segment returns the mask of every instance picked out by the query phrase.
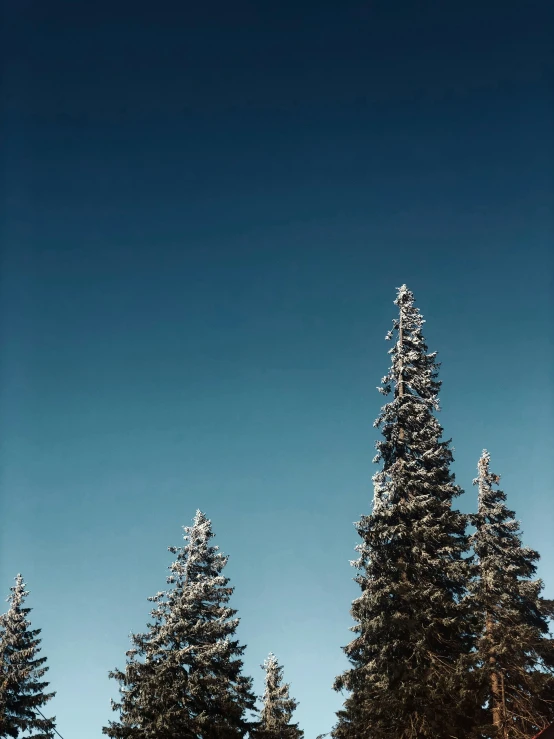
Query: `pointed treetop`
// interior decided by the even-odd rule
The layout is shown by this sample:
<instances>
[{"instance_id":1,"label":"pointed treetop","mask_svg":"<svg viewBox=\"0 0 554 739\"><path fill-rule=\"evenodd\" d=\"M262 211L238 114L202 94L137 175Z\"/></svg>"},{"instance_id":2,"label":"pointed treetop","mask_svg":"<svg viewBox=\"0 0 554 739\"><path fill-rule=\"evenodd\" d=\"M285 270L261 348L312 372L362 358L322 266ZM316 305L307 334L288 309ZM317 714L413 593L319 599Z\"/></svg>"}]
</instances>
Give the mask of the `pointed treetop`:
<instances>
[{"instance_id":1,"label":"pointed treetop","mask_svg":"<svg viewBox=\"0 0 554 739\"><path fill-rule=\"evenodd\" d=\"M479 485L478 498L479 505L482 505L484 501L492 492L492 485L500 483L500 476L490 472L490 464L491 454L485 449L484 449L478 462L478 477L473 480L473 485ZM500 500L505 500L505 496L502 491L497 491L496 496Z\"/></svg>"},{"instance_id":2,"label":"pointed treetop","mask_svg":"<svg viewBox=\"0 0 554 739\"><path fill-rule=\"evenodd\" d=\"M197 509L193 520L192 526L183 526L184 531L187 533L193 530L200 530L206 532L211 529L211 522L203 512L199 509Z\"/></svg>"},{"instance_id":3,"label":"pointed treetop","mask_svg":"<svg viewBox=\"0 0 554 739\"><path fill-rule=\"evenodd\" d=\"M192 525L182 527L184 532L184 538L187 543L185 549L189 550L192 548L206 546L209 540L215 536L212 530L212 521L198 508L193 520ZM168 547L168 551L175 552L180 551L178 547ZM219 547L215 546L211 548L216 551Z\"/></svg>"},{"instance_id":4,"label":"pointed treetop","mask_svg":"<svg viewBox=\"0 0 554 739\"><path fill-rule=\"evenodd\" d=\"M239 621L234 610L228 605L234 591L223 571L228 558L210 544L214 535L210 521L201 510L197 510L191 526L184 526L184 544L167 548L175 555L167 581L171 587L148 600L155 603L146 632L130 635L134 647L127 652L128 660L124 671L115 670L109 675L120 683L120 701L111 705L120 715L120 719L103 728L103 733L115 739L129 739L129 727L141 728L140 736L191 737L204 738L218 736L228 739L242 739L248 731L247 712L256 709L256 697L252 690L251 679L243 674L242 655L245 649L235 637Z\"/></svg>"},{"instance_id":5,"label":"pointed treetop","mask_svg":"<svg viewBox=\"0 0 554 739\"><path fill-rule=\"evenodd\" d=\"M10 603L12 609L19 607L22 602L30 593L24 589L26 586L22 575L18 573L15 578L15 585L11 586L10 589L11 593L6 600Z\"/></svg>"},{"instance_id":6,"label":"pointed treetop","mask_svg":"<svg viewBox=\"0 0 554 739\"><path fill-rule=\"evenodd\" d=\"M199 525L207 521L208 520L205 514L199 509L197 509L195 514L194 521L194 526Z\"/></svg>"},{"instance_id":7,"label":"pointed treetop","mask_svg":"<svg viewBox=\"0 0 554 739\"><path fill-rule=\"evenodd\" d=\"M168 551L177 555L177 560L170 565L171 574L167 579L168 584L175 584L180 576L183 584L193 582L205 577L210 570L212 576L218 576L228 560L228 556L221 553L218 546L210 543L215 536L212 527L212 522L201 510L197 510L191 526L183 526L185 544L179 547L175 546L168 547Z\"/></svg>"},{"instance_id":8,"label":"pointed treetop","mask_svg":"<svg viewBox=\"0 0 554 739\"><path fill-rule=\"evenodd\" d=\"M401 287L397 288L397 297L394 302L395 305L400 305L407 301L414 302L414 295L407 287L404 283Z\"/></svg>"},{"instance_id":9,"label":"pointed treetop","mask_svg":"<svg viewBox=\"0 0 554 739\"><path fill-rule=\"evenodd\" d=\"M260 715L260 722L254 733L255 739L303 739L303 731L299 729L297 724L290 724L292 716L298 705L297 701L289 696L290 685L283 682L283 668L278 662L274 654L270 652L261 668L265 670L265 688L262 700L263 706Z\"/></svg>"},{"instance_id":10,"label":"pointed treetop","mask_svg":"<svg viewBox=\"0 0 554 739\"><path fill-rule=\"evenodd\" d=\"M390 342L396 335L396 341L388 352L391 357L391 365L388 372L382 379L378 391L384 395L389 395L394 390L395 397L410 395L418 395L428 406L430 410L440 411L438 396L441 385L438 375L440 364L437 360L437 352L429 352L423 333L423 326L426 322L419 309L414 305L415 301L413 293L404 285L398 289L395 303L399 308L399 315L392 320L392 327L384 338ZM381 425L378 418L373 426Z\"/></svg>"},{"instance_id":11,"label":"pointed treetop","mask_svg":"<svg viewBox=\"0 0 554 739\"><path fill-rule=\"evenodd\" d=\"M490 454L487 449L483 449L481 456L478 462L478 468L479 472L483 472L485 474L489 473L488 472L490 461Z\"/></svg>"},{"instance_id":12,"label":"pointed treetop","mask_svg":"<svg viewBox=\"0 0 554 739\"><path fill-rule=\"evenodd\" d=\"M277 660L275 655L271 652L270 652L264 662L264 668L265 668L276 665L277 664Z\"/></svg>"},{"instance_id":13,"label":"pointed treetop","mask_svg":"<svg viewBox=\"0 0 554 739\"><path fill-rule=\"evenodd\" d=\"M215 536L212 531L212 521L206 516L207 515L198 508L193 520L193 525L183 527L190 540L190 534L194 534L200 541L207 541Z\"/></svg>"},{"instance_id":14,"label":"pointed treetop","mask_svg":"<svg viewBox=\"0 0 554 739\"><path fill-rule=\"evenodd\" d=\"M478 472L478 477L473 480L473 485L478 485L484 481L485 481L489 474L490 456L489 452L484 448L478 462L477 466ZM480 485L479 494L481 498L482 490Z\"/></svg>"},{"instance_id":15,"label":"pointed treetop","mask_svg":"<svg viewBox=\"0 0 554 739\"><path fill-rule=\"evenodd\" d=\"M333 732L334 739L348 739L370 735L374 739L383 739L393 736L427 737L448 735L467 736L462 729L468 719L461 695L469 695L471 686L463 668L473 648L473 638L464 593L471 569L464 555L470 547L466 534L466 516L453 508L453 499L462 493L450 469L453 458L449 440L443 440L443 430L434 413L440 409L438 395L441 386L436 352L429 352L422 330L424 321L406 284L397 289L395 304L399 307L387 339L394 339L388 353L392 361L378 391L392 399L382 407L374 425L381 433L374 462L381 466L374 476L373 513L361 517L356 526L362 541L355 547L360 557L352 562L359 572L356 579L362 594L352 602L353 638L345 650L351 666L335 680L335 689L350 691Z\"/></svg>"},{"instance_id":16,"label":"pointed treetop","mask_svg":"<svg viewBox=\"0 0 554 739\"><path fill-rule=\"evenodd\" d=\"M489 721L496 727L495 735L501 735L504 726L510 726L510 736L532 736L539 726L554 718L552 699L554 695L554 643L550 637L548 619L551 613L550 603L541 597L542 581L535 578L539 553L523 545L520 524L515 518L515 512L506 506L507 495L497 487L501 478L489 470L490 454L484 449L478 463L479 476L474 482L478 487L478 512L469 517L476 530L470 538L477 561L478 577L468 583L474 604L474 610L481 622L477 656L479 661L478 671L486 678L488 685L488 705ZM505 682L503 676L510 677Z\"/></svg>"},{"instance_id":17,"label":"pointed treetop","mask_svg":"<svg viewBox=\"0 0 554 739\"><path fill-rule=\"evenodd\" d=\"M394 301L394 305L398 306L400 311L401 316L405 319L409 317L413 321L415 321L414 327L418 325L419 329L425 321L422 317L419 309L415 307L415 298L414 293L405 286L405 284L398 288L397 289L397 296Z\"/></svg>"},{"instance_id":18,"label":"pointed treetop","mask_svg":"<svg viewBox=\"0 0 554 739\"><path fill-rule=\"evenodd\" d=\"M482 471L484 475L488 476L493 483L498 483L502 476L489 472L489 468L491 456L489 452L485 449L484 449L481 457L478 464L478 468Z\"/></svg>"},{"instance_id":19,"label":"pointed treetop","mask_svg":"<svg viewBox=\"0 0 554 739\"><path fill-rule=\"evenodd\" d=\"M40 629L32 629L29 619L30 607L24 607L24 600L28 595L22 575L18 574L15 579L15 584L9 588L11 593L7 599L10 605L8 611L0 616L0 675L3 679L0 683L0 737L17 737L29 731L37 739L51 739L55 730L55 718L45 718L39 710L56 694L44 692L49 683L43 679L48 669L46 657L40 657Z\"/></svg>"}]
</instances>

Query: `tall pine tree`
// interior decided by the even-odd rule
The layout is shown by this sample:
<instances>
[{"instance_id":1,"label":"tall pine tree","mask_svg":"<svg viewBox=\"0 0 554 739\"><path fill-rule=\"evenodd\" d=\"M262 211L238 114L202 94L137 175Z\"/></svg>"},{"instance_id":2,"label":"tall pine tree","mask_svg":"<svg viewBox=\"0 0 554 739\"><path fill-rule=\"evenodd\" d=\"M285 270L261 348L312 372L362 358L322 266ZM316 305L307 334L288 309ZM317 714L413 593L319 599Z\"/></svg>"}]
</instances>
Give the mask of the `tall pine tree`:
<instances>
[{"instance_id":1,"label":"tall pine tree","mask_svg":"<svg viewBox=\"0 0 554 739\"><path fill-rule=\"evenodd\" d=\"M374 425L380 428L384 439L378 442L375 462L383 464L374 477L374 499L372 515L363 516L356 526L362 541L357 547L359 559L353 563L358 569L361 594L352 604L354 640L345 648L351 667L335 680L335 689L350 691L332 734L337 739L423 739L427 737L465 737L473 721L476 700L468 680L473 634L464 592L468 578L466 517L452 508L452 502L461 492L450 469L452 454L449 441L441 440L443 431L434 414L439 408L438 396L440 385L436 353L429 353L422 332L424 320L414 304L414 296L405 285L399 288L395 302L400 313L386 339L397 338L390 352L392 364L379 389L383 395L393 394L393 399L383 407Z\"/></svg>"},{"instance_id":2,"label":"tall pine tree","mask_svg":"<svg viewBox=\"0 0 554 739\"><path fill-rule=\"evenodd\" d=\"M115 739L241 739L250 728L246 712L256 709L251 679L243 676L241 656L245 648L234 638L238 623L236 612L227 605L234 590L222 573L228 558L210 543L213 536L211 523L202 512L197 511L193 525L185 528L185 546L168 548L177 556L167 579L172 588L149 599L156 604L152 611L152 621L146 633L131 635L134 646L129 652L125 671L115 670L109 674L120 683L121 701L112 705L121 718L103 729L103 733Z\"/></svg>"},{"instance_id":3,"label":"tall pine tree","mask_svg":"<svg viewBox=\"0 0 554 739\"><path fill-rule=\"evenodd\" d=\"M534 578L539 557L537 552L522 546L520 529L514 513L505 506L506 494L497 487L500 477L490 472L490 455L485 449L478 463L479 476L474 482L478 487L478 513L471 518L476 530L470 539L478 565L478 576L471 587L476 610L481 615L481 633L478 645L480 672L487 687L487 725L483 727L482 736L504 739L529 738L554 720L554 641L549 637L548 616L552 614L552 602L541 599L542 581Z\"/></svg>"},{"instance_id":4,"label":"tall pine tree","mask_svg":"<svg viewBox=\"0 0 554 739\"><path fill-rule=\"evenodd\" d=\"M46 657L39 657L40 647L40 629L31 629L28 617L31 609L23 605L28 594L22 577L19 573L15 579L15 585L10 588L11 594L8 599L10 605L8 611L0 617L0 737L11 737L15 739L28 732L36 739L50 739L54 736L55 718L43 718L40 711L55 694L44 692L50 683L42 679L48 669L46 665Z\"/></svg>"},{"instance_id":5,"label":"tall pine tree","mask_svg":"<svg viewBox=\"0 0 554 739\"><path fill-rule=\"evenodd\" d=\"M283 683L283 668L271 652L262 667L265 671L265 686L259 723L255 730L251 732L254 739L303 739L304 732L298 728L298 724L291 724L292 715L298 705L297 701L290 697L289 692L290 685Z\"/></svg>"}]
</instances>

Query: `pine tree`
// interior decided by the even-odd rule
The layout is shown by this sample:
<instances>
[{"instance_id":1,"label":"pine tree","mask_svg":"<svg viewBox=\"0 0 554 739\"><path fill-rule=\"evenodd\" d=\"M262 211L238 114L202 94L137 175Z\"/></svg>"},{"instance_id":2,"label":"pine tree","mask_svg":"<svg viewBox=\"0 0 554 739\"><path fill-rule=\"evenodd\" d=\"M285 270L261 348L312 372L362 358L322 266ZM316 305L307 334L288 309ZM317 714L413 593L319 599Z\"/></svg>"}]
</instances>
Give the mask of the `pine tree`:
<instances>
[{"instance_id":1,"label":"pine tree","mask_svg":"<svg viewBox=\"0 0 554 739\"><path fill-rule=\"evenodd\" d=\"M8 599L10 609L0 617L0 736L16 738L21 736L26 732L31 732L34 739L50 739L54 736L55 718L43 718L40 709L56 694L44 692L49 683L42 679L49 668L45 665L46 657L39 657L40 647L40 629L31 629L28 617L31 609L23 605L28 594L22 577L19 573L15 579L15 585L10 588L11 594Z\"/></svg>"},{"instance_id":2,"label":"pine tree","mask_svg":"<svg viewBox=\"0 0 554 739\"><path fill-rule=\"evenodd\" d=\"M335 689L350 691L332 734L337 739L422 739L426 737L467 737L476 711L476 699L468 677L474 633L465 597L469 566L463 555L468 550L467 517L452 508L452 500L461 494L450 468L453 459L449 441L442 441L442 429L433 412L439 410L438 396L440 385L436 353L429 353L422 332L424 320L414 304L413 294L403 285L395 301L400 313L386 339L398 338L391 350L392 364L379 389L385 396L394 391L394 398L383 407L374 425L381 429L384 439L375 444L378 451L374 461L383 465L374 476L374 498L372 515L363 516L356 526L362 541L356 548L360 558L352 563L360 571L356 579L362 592L352 605L355 638L345 649L351 667L335 680Z\"/></svg>"},{"instance_id":3,"label":"pine tree","mask_svg":"<svg viewBox=\"0 0 554 739\"><path fill-rule=\"evenodd\" d=\"M283 684L283 668L271 652L261 668L265 670L265 688L263 698L263 705L260 715L260 721L255 730L251 732L253 739L303 739L304 732L298 728L298 724L290 724L292 716L298 705L297 701L289 696L289 684Z\"/></svg>"},{"instance_id":4,"label":"pine tree","mask_svg":"<svg viewBox=\"0 0 554 739\"><path fill-rule=\"evenodd\" d=\"M481 615L481 633L478 645L480 672L487 687L488 726L483 727L484 735L498 739L515 739L521 737L533 737L540 729L554 721L554 642L549 636L548 617L552 615L552 602L541 599L542 581L534 578L539 557L537 552L522 546L519 524L515 519L515 513L505 506L506 494L498 488L499 476L490 472L490 455L485 449L478 463L479 474L474 482L478 487L478 513L471 518L476 530L470 539L478 564L478 576L471 587L476 610Z\"/></svg>"},{"instance_id":5,"label":"pine tree","mask_svg":"<svg viewBox=\"0 0 554 739\"><path fill-rule=\"evenodd\" d=\"M228 579L222 573L228 559L209 543L214 535L209 521L202 512L197 511L192 527L185 527L185 546L168 548L177 556L167 580L171 588L149 599L155 604L151 613L153 621L145 634L132 635L133 648L129 652L125 671L115 670L109 675L120 683L121 702L112 702L113 709L120 712L120 720L103 729L103 733L115 739L241 739L249 729L246 712L256 709L251 679L243 676L241 656L245 649L234 637L239 621L228 604L233 591Z\"/></svg>"}]
</instances>

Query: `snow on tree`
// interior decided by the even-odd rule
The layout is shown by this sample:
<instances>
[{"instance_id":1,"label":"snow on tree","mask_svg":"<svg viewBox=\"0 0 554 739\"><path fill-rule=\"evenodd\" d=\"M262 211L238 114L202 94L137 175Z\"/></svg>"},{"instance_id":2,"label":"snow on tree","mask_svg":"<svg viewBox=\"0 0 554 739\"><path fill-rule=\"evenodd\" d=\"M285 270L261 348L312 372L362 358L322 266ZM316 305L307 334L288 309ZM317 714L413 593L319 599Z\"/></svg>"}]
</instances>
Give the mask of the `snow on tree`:
<instances>
[{"instance_id":1,"label":"snow on tree","mask_svg":"<svg viewBox=\"0 0 554 739\"><path fill-rule=\"evenodd\" d=\"M39 657L41 629L31 629L29 618L30 608L23 606L28 593L22 577L19 573L15 579L15 585L10 588L11 594L8 598L9 610L0 617L0 736L16 738L27 732L35 739L50 739L54 736L55 718L43 718L41 710L56 693L45 693L49 683L42 679L47 671L46 657Z\"/></svg>"},{"instance_id":2,"label":"snow on tree","mask_svg":"<svg viewBox=\"0 0 554 739\"><path fill-rule=\"evenodd\" d=\"M242 675L243 662L240 658L245 649L234 637L239 620L228 604L233 592L228 579L222 573L228 559L211 542L213 535L211 523L202 512L197 511L193 525L185 528L185 547L168 547L177 558L170 566L171 575L166 579L171 588L150 598L154 605L147 633L132 635L133 648L128 651L125 671L115 670L109 675L120 683L120 703L111 702L113 709L120 712L120 719L103 728L103 733L115 739L129 738L138 739L241 739L247 732L250 726L245 712L255 710L255 697L252 691L252 680Z\"/></svg>"},{"instance_id":3,"label":"snow on tree","mask_svg":"<svg viewBox=\"0 0 554 739\"><path fill-rule=\"evenodd\" d=\"M392 364L379 389L384 396L393 393L393 399L384 406L374 425L381 429L384 439L377 442L375 462L382 466L374 476L374 500L372 514L363 516L356 526L362 541L356 548L360 557L352 564L360 571L356 578L362 593L352 604L355 637L345 649L351 667L336 679L334 689L350 691L333 732L334 739L422 739L426 737L466 737L473 718L475 698L468 680L474 634L465 597L469 569L464 554L468 549L467 517L452 508L452 500L461 494L450 468L453 459L449 441L442 441L442 429L434 414L440 409L437 353L429 353L422 331L424 320L414 304L414 296L405 285L399 288L395 302L400 313L386 339L397 338L389 352Z\"/></svg>"},{"instance_id":4,"label":"snow on tree","mask_svg":"<svg viewBox=\"0 0 554 739\"><path fill-rule=\"evenodd\" d=\"M265 672L265 685L259 722L255 729L251 731L251 736L255 739L302 739L305 733L298 728L298 724L290 724L292 716L298 705L297 701L290 697L289 693L290 685L283 683L283 668L271 652L262 666Z\"/></svg>"},{"instance_id":5,"label":"snow on tree","mask_svg":"<svg viewBox=\"0 0 554 739\"><path fill-rule=\"evenodd\" d=\"M483 726L483 736L505 739L530 738L554 720L554 641L549 637L548 619L552 614L552 603L540 597L543 585L540 579L534 579L539 553L522 546L520 527L513 512L505 506L506 494L498 488L499 476L490 472L490 454L484 450L478 464L478 476L473 483L478 486L478 513L470 518L477 531L470 538L478 565L478 576L471 586L475 607L481 618L481 631L478 647L481 674L487 687L488 726Z\"/></svg>"}]
</instances>

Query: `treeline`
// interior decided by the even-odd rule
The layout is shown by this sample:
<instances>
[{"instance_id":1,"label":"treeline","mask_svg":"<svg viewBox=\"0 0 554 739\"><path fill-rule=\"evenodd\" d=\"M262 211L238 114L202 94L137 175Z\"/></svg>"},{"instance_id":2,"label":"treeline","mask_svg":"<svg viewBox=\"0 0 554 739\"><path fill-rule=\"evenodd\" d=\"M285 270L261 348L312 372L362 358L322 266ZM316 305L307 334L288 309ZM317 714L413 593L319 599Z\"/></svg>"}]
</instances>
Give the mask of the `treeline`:
<instances>
[{"instance_id":1,"label":"treeline","mask_svg":"<svg viewBox=\"0 0 554 739\"><path fill-rule=\"evenodd\" d=\"M399 312L389 333L391 365L378 390L389 398L375 422L382 436L377 446L373 509L356 524L360 539L355 565L361 593L352 604L354 639L345 647L349 668L335 680L334 689L344 692L345 700L330 735L336 739L527 739L554 721L554 642L549 632L549 621L554 615L554 602L541 597L543 583L535 578L538 553L522 545L520 527L484 451L478 463L476 514L464 515L452 506L462 491L451 472L452 452L436 416L440 386L436 353L429 353L422 331L424 321L408 288L400 287L395 302ZM304 734L292 718L298 703L290 696L281 665L271 653L264 663L265 687L259 711L250 676L244 675L242 658L245 648L236 637L237 613L229 605L233 590L224 572L227 559L214 544L211 521L199 510L191 526L185 528L184 546L168 548L175 555L165 590L152 597L151 619L143 633L133 634L124 667L108 674L119 686L119 702L111 702L116 717L102 732L113 739L300 739ZM19 574L11 591L8 611L0 618L0 737L50 739L55 733L55 719L42 714L54 693L47 692L46 661L40 654L40 630L31 629L24 581Z\"/></svg>"}]
</instances>

